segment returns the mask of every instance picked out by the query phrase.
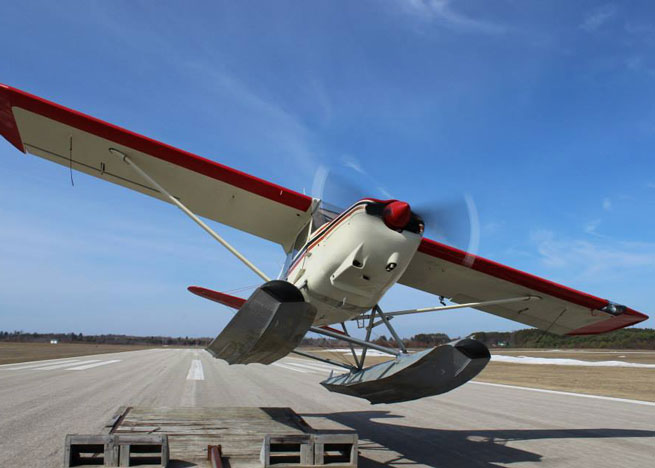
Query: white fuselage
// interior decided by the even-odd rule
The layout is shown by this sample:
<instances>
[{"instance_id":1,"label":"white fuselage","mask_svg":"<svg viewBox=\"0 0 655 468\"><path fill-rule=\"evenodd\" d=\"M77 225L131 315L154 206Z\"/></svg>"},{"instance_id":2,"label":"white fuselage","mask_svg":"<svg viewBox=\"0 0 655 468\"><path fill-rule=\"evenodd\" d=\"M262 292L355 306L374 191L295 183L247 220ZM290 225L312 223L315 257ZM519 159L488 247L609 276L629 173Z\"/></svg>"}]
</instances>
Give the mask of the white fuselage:
<instances>
[{"instance_id":1,"label":"white fuselage","mask_svg":"<svg viewBox=\"0 0 655 468\"><path fill-rule=\"evenodd\" d=\"M314 325L324 325L342 322L353 318L374 307L390 287L395 284L407 268L421 241L421 235L404 230L400 232L388 227L381 218L366 213L367 200L362 200L313 233L303 247L291 261L286 273L286 279L300 289L306 300L318 309Z\"/></svg>"}]
</instances>

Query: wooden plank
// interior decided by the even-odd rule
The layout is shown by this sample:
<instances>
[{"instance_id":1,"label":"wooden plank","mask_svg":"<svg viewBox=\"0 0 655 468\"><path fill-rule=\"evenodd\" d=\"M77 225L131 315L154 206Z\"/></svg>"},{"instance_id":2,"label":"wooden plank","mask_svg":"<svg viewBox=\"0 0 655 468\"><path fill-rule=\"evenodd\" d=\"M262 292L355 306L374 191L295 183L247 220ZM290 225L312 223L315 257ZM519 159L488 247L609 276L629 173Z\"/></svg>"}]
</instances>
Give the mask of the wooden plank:
<instances>
[{"instance_id":1,"label":"wooden plank","mask_svg":"<svg viewBox=\"0 0 655 468\"><path fill-rule=\"evenodd\" d=\"M314 461L314 431L302 418L289 408L225 407L200 408L196 407L133 407L123 411L113 425L111 431L115 435L134 437L164 434L168 436L168 448L171 462L180 461L206 466L207 454L207 447L211 445L221 445L223 456L230 460L230 467L240 467L261 466L260 457L265 436L280 441L310 440L310 445L302 448L302 461L312 465ZM352 440L352 434L343 441Z\"/></svg>"}]
</instances>

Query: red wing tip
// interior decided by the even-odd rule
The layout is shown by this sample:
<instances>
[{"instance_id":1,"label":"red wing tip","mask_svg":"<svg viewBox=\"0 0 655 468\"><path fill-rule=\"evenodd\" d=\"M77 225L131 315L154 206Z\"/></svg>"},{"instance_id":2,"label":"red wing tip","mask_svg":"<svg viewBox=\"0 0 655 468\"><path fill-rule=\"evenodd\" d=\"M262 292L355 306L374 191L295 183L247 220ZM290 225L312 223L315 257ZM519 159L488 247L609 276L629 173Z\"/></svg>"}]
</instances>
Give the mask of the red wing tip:
<instances>
[{"instance_id":1,"label":"red wing tip","mask_svg":"<svg viewBox=\"0 0 655 468\"><path fill-rule=\"evenodd\" d=\"M0 95L0 135L6 139L11 144L20 151L26 153L12 110L13 105L12 98L12 92L15 90L7 85L0 83L0 89L2 92Z\"/></svg>"},{"instance_id":2,"label":"red wing tip","mask_svg":"<svg viewBox=\"0 0 655 468\"><path fill-rule=\"evenodd\" d=\"M21 151L25 153L11 108L17 107L82 131L147 154L154 157L223 182L305 213L311 207L312 198L209 159L202 157L160 142L56 103L7 85L0 85L0 134Z\"/></svg>"},{"instance_id":3,"label":"red wing tip","mask_svg":"<svg viewBox=\"0 0 655 468\"><path fill-rule=\"evenodd\" d=\"M630 308L626 307L624 311L619 315L614 316L602 321L601 321L572 331L566 334L570 336L583 335L590 335L606 333L634 325L647 320L649 316Z\"/></svg>"},{"instance_id":4,"label":"red wing tip","mask_svg":"<svg viewBox=\"0 0 655 468\"><path fill-rule=\"evenodd\" d=\"M639 322L646 320L650 317L649 316L643 313L637 311L628 307L626 307L624 313L630 315L637 317L640 317Z\"/></svg>"},{"instance_id":5,"label":"red wing tip","mask_svg":"<svg viewBox=\"0 0 655 468\"><path fill-rule=\"evenodd\" d=\"M197 295L202 295L202 294L207 292L211 292L212 291L208 290L205 288L197 286L190 286L186 289L190 292Z\"/></svg>"}]
</instances>

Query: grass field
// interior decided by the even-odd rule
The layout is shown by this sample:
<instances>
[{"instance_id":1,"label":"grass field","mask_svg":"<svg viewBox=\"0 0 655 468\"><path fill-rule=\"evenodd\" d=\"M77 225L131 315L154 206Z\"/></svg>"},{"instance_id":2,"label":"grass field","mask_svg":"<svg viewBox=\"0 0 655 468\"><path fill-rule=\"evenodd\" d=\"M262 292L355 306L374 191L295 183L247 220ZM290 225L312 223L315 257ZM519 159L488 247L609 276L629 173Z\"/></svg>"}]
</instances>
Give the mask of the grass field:
<instances>
[{"instance_id":1,"label":"grass field","mask_svg":"<svg viewBox=\"0 0 655 468\"><path fill-rule=\"evenodd\" d=\"M590 394L655 402L655 369L647 368L597 367L573 366L516 364L490 362L475 381L498 383L537 388Z\"/></svg>"},{"instance_id":2,"label":"grass field","mask_svg":"<svg viewBox=\"0 0 655 468\"><path fill-rule=\"evenodd\" d=\"M491 362L475 380L484 382L499 383L555 390L641 400L655 402L655 368L600 367L520 364L497 362ZM571 359L583 361L617 361L647 364L655 364L655 351L621 350L561 350L503 349L501 350L492 350L492 354L512 356L522 356L544 358Z\"/></svg>"},{"instance_id":3,"label":"grass field","mask_svg":"<svg viewBox=\"0 0 655 468\"><path fill-rule=\"evenodd\" d=\"M152 348L147 346L123 345L97 344L73 343L60 343L55 345L48 343L24 343L0 342L0 365L30 361L55 359L96 354L111 353Z\"/></svg>"}]
</instances>

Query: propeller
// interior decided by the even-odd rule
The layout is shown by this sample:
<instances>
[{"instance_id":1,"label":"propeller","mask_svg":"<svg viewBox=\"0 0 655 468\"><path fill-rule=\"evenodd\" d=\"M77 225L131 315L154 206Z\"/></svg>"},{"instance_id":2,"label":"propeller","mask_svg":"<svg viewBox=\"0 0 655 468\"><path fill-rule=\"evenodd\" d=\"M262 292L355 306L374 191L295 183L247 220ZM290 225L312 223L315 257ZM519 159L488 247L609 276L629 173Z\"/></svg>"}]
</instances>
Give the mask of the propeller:
<instances>
[{"instance_id":1,"label":"propeller","mask_svg":"<svg viewBox=\"0 0 655 468\"><path fill-rule=\"evenodd\" d=\"M464 263L467 267L471 265L479 248L480 236L480 226L477 208L473 198L468 194L464 194L463 197L435 203L420 203L412 206L412 211L424 220L426 233L437 240L460 249L467 253Z\"/></svg>"},{"instance_id":2,"label":"propeller","mask_svg":"<svg viewBox=\"0 0 655 468\"><path fill-rule=\"evenodd\" d=\"M371 195L367 195L362 188L362 184L355 181L352 174L349 176L344 172L338 168L329 168L321 164L315 172L312 188L312 196L331 206L342 211L357 201ZM352 169L351 172L356 172Z\"/></svg>"},{"instance_id":3,"label":"propeller","mask_svg":"<svg viewBox=\"0 0 655 468\"><path fill-rule=\"evenodd\" d=\"M424 202L416 204L410 204L411 212L419 216L423 219L427 236L444 243L455 247L467 253L463 264L470 267L478 250L480 238L480 231L478 213L474 200L469 194L463 196L439 202ZM383 193L381 197L373 194L386 191L361 169L356 170L349 167L350 171L345 171L341 168L329 168L322 165L317 170L315 174L311 194L332 211L341 211L361 199L371 197L385 199L394 198L388 193ZM363 188L366 182L377 188L367 193Z\"/></svg>"}]
</instances>

